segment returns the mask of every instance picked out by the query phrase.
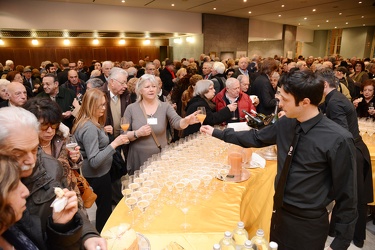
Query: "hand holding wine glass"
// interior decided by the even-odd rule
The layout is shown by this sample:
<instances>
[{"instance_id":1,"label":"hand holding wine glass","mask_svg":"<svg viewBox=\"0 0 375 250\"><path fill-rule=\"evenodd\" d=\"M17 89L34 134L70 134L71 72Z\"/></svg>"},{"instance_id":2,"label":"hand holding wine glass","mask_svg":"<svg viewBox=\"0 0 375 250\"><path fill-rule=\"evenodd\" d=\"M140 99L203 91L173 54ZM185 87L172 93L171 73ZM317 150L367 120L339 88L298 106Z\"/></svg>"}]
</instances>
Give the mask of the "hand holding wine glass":
<instances>
[{"instance_id":1,"label":"hand holding wine glass","mask_svg":"<svg viewBox=\"0 0 375 250\"><path fill-rule=\"evenodd\" d=\"M120 124L122 131L122 133L124 133L128 130L130 126L130 122L128 120L124 115L123 118L122 116L120 120ZM124 144L127 144L129 143L129 141L126 143Z\"/></svg>"},{"instance_id":2,"label":"hand holding wine glass","mask_svg":"<svg viewBox=\"0 0 375 250\"><path fill-rule=\"evenodd\" d=\"M71 159L73 163L72 169L77 169L79 168L76 162L81 158L81 155L79 150L80 148L77 143L75 138L73 135L69 135L69 136L66 140L66 148L69 152L69 156Z\"/></svg>"}]
</instances>

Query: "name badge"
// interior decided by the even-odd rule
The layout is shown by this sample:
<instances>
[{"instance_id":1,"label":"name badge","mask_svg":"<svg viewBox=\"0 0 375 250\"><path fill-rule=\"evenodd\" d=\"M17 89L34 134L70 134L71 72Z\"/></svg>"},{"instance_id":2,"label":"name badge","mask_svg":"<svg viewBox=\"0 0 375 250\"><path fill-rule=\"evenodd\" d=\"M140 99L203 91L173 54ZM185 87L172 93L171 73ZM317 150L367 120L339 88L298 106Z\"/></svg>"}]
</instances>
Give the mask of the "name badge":
<instances>
[{"instance_id":1,"label":"name badge","mask_svg":"<svg viewBox=\"0 0 375 250\"><path fill-rule=\"evenodd\" d=\"M151 117L147 119L147 123L150 125L157 125L157 118Z\"/></svg>"}]
</instances>

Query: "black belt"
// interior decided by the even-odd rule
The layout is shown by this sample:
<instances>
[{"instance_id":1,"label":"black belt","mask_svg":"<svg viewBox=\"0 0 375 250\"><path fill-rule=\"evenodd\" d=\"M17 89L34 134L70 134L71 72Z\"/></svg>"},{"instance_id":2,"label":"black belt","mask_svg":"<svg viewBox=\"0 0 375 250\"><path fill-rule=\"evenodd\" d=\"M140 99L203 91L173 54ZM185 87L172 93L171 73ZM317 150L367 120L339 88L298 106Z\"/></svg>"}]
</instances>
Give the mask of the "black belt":
<instances>
[{"instance_id":1,"label":"black belt","mask_svg":"<svg viewBox=\"0 0 375 250\"><path fill-rule=\"evenodd\" d=\"M290 213L299 217L311 219L319 218L324 215L327 211L326 208L314 209L304 209L296 207L295 206L284 203L283 203L282 209Z\"/></svg>"}]
</instances>

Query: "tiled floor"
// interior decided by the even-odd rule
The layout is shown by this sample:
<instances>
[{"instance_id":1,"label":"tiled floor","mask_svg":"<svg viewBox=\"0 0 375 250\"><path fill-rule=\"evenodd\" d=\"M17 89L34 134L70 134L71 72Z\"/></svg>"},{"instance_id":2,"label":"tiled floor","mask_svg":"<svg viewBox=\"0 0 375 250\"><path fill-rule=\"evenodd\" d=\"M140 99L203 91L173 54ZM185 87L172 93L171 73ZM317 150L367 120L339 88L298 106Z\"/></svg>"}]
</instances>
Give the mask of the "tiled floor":
<instances>
[{"instance_id":1,"label":"tiled floor","mask_svg":"<svg viewBox=\"0 0 375 250\"><path fill-rule=\"evenodd\" d=\"M367 222L366 239L364 245L363 250L374 250L375 248L375 226L372 221ZM95 219L96 205L94 204L91 208L87 210L89 217L91 222L95 225ZM362 248L358 248L353 244L352 243L348 249L349 250L355 250L360 249ZM333 239L332 237L328 237L327 239L326 246L328 246Z\"/></svg>"}]
</instances>

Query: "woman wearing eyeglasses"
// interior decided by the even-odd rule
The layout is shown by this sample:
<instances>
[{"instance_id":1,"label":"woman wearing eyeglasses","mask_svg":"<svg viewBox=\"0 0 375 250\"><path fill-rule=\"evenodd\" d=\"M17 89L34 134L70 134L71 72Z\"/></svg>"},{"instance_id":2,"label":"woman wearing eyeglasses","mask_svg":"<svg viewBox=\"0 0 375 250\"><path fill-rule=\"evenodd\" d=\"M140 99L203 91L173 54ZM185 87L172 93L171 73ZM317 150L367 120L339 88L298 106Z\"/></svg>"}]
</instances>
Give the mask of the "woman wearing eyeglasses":
<instances>
[{"instance_id":1,"label":"woman wearing eyeglasses","mask_svg":"<svg viewBox=\"0 0 375 250\"><path fill-rule=\"evenodd\" d=\"M49 155L57 159L63 165L65 174L68 182L68 186L77 193L79 206L82 208L83 204L77 184L77 180L71 169L75 164L81 164L80 146L78 146L72 151L68 152L66 148L66 141L59 128L62 118L62 111L58 104L49 98L32 98L25 103L24 108L34 114L40 123L39 138L39 148Z\"/></svg>"},{"instance_id":2,"label":"woman wearing eyeglasses","mask_svg":"<svg viewBox=\"0 0 375 250\"><path fill-rule=\"evenodd\" d=\"M73 126L72 131L76 139L83 157L83 163L82 172L84 176L97 195L96 206L97 204L96 219L96 228L100 233L112 211L112 199L110 170L116 147L125 144L129 142L127 135L121 134L110 143L106 131L113 134L113 126L108 126L104 127L107 115L106 109L107 103L106 94L102 91L98 89L90 89L85 94L82 101L82 104Z\"/></svg>"}]
</instances>

